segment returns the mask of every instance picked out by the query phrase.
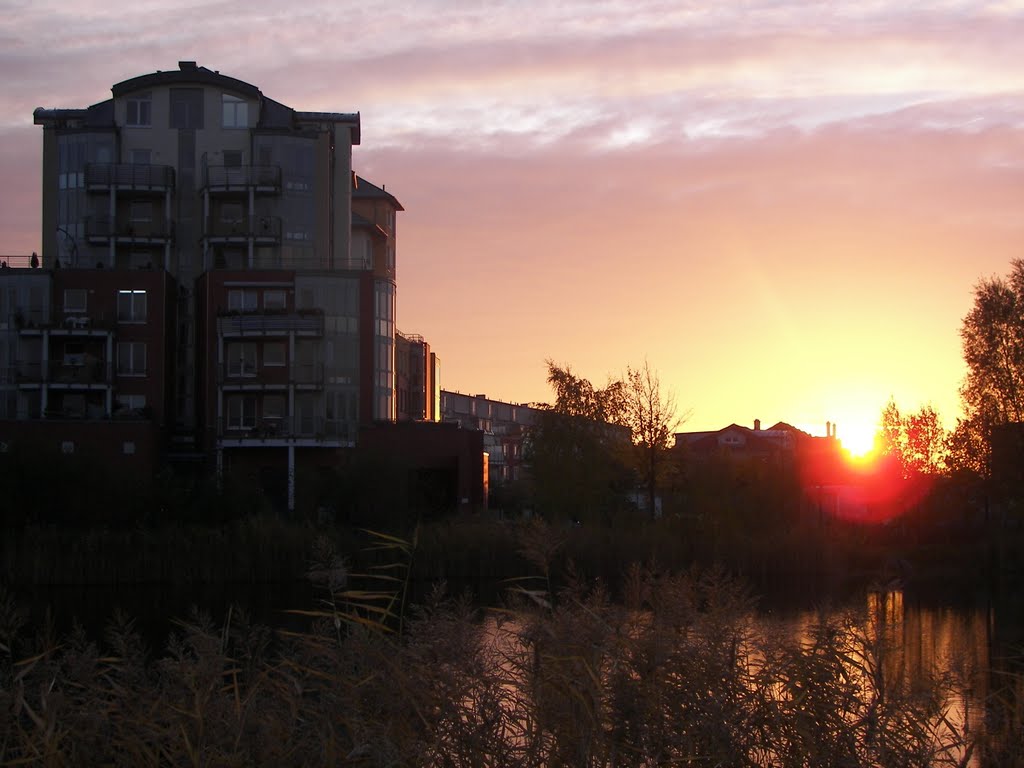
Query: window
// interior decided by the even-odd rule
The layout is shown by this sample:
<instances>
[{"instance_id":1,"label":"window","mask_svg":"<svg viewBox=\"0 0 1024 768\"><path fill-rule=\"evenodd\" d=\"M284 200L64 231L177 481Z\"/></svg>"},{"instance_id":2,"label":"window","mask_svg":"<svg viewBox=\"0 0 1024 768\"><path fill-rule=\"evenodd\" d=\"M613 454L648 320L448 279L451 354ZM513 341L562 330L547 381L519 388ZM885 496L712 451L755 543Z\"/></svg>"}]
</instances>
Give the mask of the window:
<instances>
[{"instance_id":1,"label":"window","mask_svg":"<svg viewBox=\"0 0 1024 768\"><path fill-rule=\"evenodd\" d=\"M118 342L117 355L117 371L119 376L144 376L146 372L146 344L142 342Z\"/></svg>"},{"instance_id":2,"label":"window","mask_svg":"<svg viewBox=\"0 0 1024 768\"><path fill-rule=\"evenodd\" d=\"M149 149L144 149L136 148L129 151L129 162L134 165L147 165L151 164L152 156L152 151Z\"/></svg>"},{"instance_id":3,"label":"window","mask_svg":"<svg viewBox=\"0 0 1024 768\"><path fill-rule=\"evenodd\" d=\"M222 94L222 114L223 120L222 125L226 128L244 128L248 127L248 104L243 100L228 94Z\"/></svg>"},{"instance_id":4,"label":"window","mask_svg":"<svg viewBox=\"0 0 1024 768\"><path fill-rule=\"evenodd\" d=\"M64 289L64 312L68 313L73 312L85 312L87 307L87 293L86 289Z\"/></svg>"},{"instance_id":5,"label":"window","mask_svg":"<svg viewBox=\"0 0 1024 768\"><path fill-rule=\"evenodd\" d=\"M228 307L229 311L237 311L244 312L255 311L258 306L258 294L254 290L234 289L228 291Z\"/></svg>"},{"instance_id":6,"label":"window","mask_svg":"<svg viewBox=\"0 0 1024 768\"><path fill-rule=\"evenodd\" d=\"M256 426L256 399L250 396L236 396L227 399L227 425L229 429L250 429Z\"/></svg>"},{"instance_id":7,"label":"window","mask_svg":"<svg viewBox=\"0 0 1024 768\"><path fill-rule=\"evenodd\" d=\"M119 415L127 415L141 412L146 406L146 396L141 394L118 394L116 397L116 407L115 412Z\"/></svg>"},{"instance_id":8,"label":"window","mask_svg":"<svg viewBox=\"0 0 1024 768\"><path fill-rule=\"evenodd\" d=\"M251 342L228 344L226 352L229 376L256 376L256 344Z\"/></svg>"},{"instance_id":9,"label":"window","mask_svg":"<svg viewBox=\"0 0 1024 768\"><path fill-rule=\"evenodd\" d=\"M75 445L74 441L62 441L61 448L62 453L67 454L73 454L75 451Z\"/></svg>"},{"instance_id":10,"label":"window","mask_svg":"<svg viewBox=\"0 0 1024 768\"><path fill-rule=\"evenodd\" d=\"M64 343L64 352L62 362L63 366L83 366L85 363L85 347L83 343L79 342L69 342Z\"/></svg>"},{"instance_id":11,"label":"window","mask_svg":"<svg viewBox=\"0 0 1024 768\"><path fill-rule=\"evenodd\" d=\"M286 400L284 396L278 395L266 395L263 400L263 415L264 419L283 419L285 415L286 405Z\"/></svg>"},{"instance_id":12,"label":"window","mask_svg":"<svg viewBox=\"0 0 1024 768\"><path fill-rule=\"evenodd\" d=\"M147 127L151 125L152 101L150 93L142 93L128 98L126 104L127 108L126 113L126 125L137 127Z\"/></svg>"},{"instance_id":13,"label":"window","mask_svg":"<svg viewBox=\"0 0 1024 768\"><path fill-rule=\"evenodd\" d=\"M147 296L145 290L119 290L118 294L117 315L119 323L144 323L147 318Z\"/></svg>"},{"instance_id":14,"label":"window","mask_svg":"<svg viewBox=\"0 0 1024 768\"><path fill-rule=\"evenodd\" d=\"M285 366L285 344L282 342L269 342L264 345L263 355L263 363L265 367L269 366L276 367Z\"/></svg>"},{"instance_id":15,"label":"window","mask_svg":"<svg viewBox=\"0 0 1024 768\"><path fill-rule=\"evenodd\" d=\"M264 303L263 305L265 310L286 310L286 296L284 290L268 290L264 292Z\"/></svg>"},{"instance_id":16,"label":"window","mask_svg":"<svg viewBox=\"0 0 1024 768\"><path fill-rule=\"evenodd\" d=\"M243 207L241 203L222 203L220 211L220 218L222 223L235 225L240 224L243 220Z\"/></svg>"},{"instance_id":17,"label":"window","mask_svg":"<svg viewBox=\"0 0 1024 768\"><path fill-rule=\"evenodd\" d=\"M123 454L128 455L134 455L136 452L136 445L134 441L123 441Z\"/></svg>"},{"instance_id":18,"label":"window","mask_svg":"<svg viewBox=\"0 0 1024 768\"><path fill-rule=\"evenodd\" d=\"M129 215L130 221L134 223L148 223L152 221L153 213L153 206L151 202L147 201L134 201L130 203Z\"/></svg>"}]
</instances>

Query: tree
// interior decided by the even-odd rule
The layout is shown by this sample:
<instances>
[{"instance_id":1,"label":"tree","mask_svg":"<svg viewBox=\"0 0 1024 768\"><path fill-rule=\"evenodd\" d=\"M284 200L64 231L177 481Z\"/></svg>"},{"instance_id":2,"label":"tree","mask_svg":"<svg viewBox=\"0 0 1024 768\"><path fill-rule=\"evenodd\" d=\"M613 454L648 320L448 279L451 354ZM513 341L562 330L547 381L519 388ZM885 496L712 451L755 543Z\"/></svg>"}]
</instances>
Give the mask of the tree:
<instances>
[{"instance_id":1,"label":"tree","mask_svg":"<svg viewBox=\"0 0 1024 768\"><path fill-rule=\"evenodd\" d=\"M925 405L918 412L905 415L901 413L894 399L890 399L882 412L880 423L879 439L881 456L889 458L897 463L904 477L916 475L935 475L943 472L945 465L947 438L939 415L932 405Z\"/></svg>"},{"instance_id":2,"label":"tree","mask_svg":"<svg viewBox=\"0 0 1024 768\"><path fill-rule=\"evenodd\" d=\"M636 455L635 464L647 494L649 512L655 515L657 491L663 477L667 462L668 451L674 442L674 432L685 419L677 414L677 408L673 392L663 392L659 377L646 362L640 369L627 368L624 384L621 390L621 420L630 430Z\"/></svg>"},{"instance_id":3,"label":"tree","mask_svg":"<svg viewBox=\"0 0 1024 768\"><path fill-rule=\"evenodd\" d=\"M965 415L954 432L955 439L952 445L957 456L957 463L966 467L974 466L984 470L988 463L991 430L995 425L1024 421L1024 259L1013 259L1008 277L994 276L980 281L975 287L973 307L964 319L960 332L964 357L968 370L961 392ZM984 455L972 460L961 452L965 449L982 451Z\"/></svg>"}]
</instances>

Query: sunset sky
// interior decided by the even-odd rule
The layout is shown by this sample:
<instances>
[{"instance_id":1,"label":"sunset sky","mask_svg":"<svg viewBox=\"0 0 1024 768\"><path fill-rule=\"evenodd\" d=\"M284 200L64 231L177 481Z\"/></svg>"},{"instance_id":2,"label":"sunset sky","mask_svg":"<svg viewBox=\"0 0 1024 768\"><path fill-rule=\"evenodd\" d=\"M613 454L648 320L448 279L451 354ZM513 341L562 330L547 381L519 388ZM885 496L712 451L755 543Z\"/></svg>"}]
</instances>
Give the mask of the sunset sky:
<instances>
[{"instance_id":1,"label":"sunset sky","mask_svg":"<svg viewBox=\"0 0 1024 768\"><path fill-rule=\"evenodd\" d=\"M353 152L356 171L396 195L407 210L398 220L399 329L424 335L442 360L442 387L518 402L547 400L546 357L599 383L646 359L690 416L686 430L783 420L824 435L826 419L837 422L839 438L872 429L890 395L908 411L931 401L951 426L959 412L958 387L964 374L958 333L978 278L1006 272L1010 259L1024 255L1024 1L810 3L753 1L491 2L151 2L0 0L0 172L0 254L39 250L41 129L31 124L34 107L83 107L110 97L111 84L188 60L257 85L265 95L301 110L361 111L363 143Z\"/></svg>"}]
</instances>

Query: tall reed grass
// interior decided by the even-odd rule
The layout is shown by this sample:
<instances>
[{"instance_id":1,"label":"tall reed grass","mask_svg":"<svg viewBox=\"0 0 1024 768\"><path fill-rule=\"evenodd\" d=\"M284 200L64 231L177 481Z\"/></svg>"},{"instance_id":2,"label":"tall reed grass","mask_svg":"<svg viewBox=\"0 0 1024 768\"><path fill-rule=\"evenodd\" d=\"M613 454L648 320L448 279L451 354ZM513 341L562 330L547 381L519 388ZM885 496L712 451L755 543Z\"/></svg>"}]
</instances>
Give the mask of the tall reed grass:
<instances>
[{"instance_id":1,"label":"tall reed grass","mask_svg":"<svg viewBox=\"0 0 1024 768\"><path fill-rule=\"evenodd\" d=\"M652 564L627 568L620 597L613 600L604 581L581 576L571 563L560 566L565 537L539 524L520 528L514 545L525 566L522 578L508 583L502 604L484 611L466 596L450 596L440 583L416 606L405 602L417 541L371 533L370 540L392 567L356 569L321 539L309 575L321 588L321 601L300 612L310 620L305 632L273 632L234 610L220 623L198 613L181 622L162 652L147 650L129 619L115 615L102 641L76 631L58 640L45 631L29 632L11 601L0 599L0 765L263 766L694 766L835 766L921 766L1012 765L1021 758L1019 703L1002 708L1003 726L990 718L987 731L973 730L950 716L950 681L935 674L912 680L893 671L887 637L856 615L822 615L799 640L760 631L751 620L753 600L745 585L717 569L678 572Z\"/></svg>"}]
</instances>

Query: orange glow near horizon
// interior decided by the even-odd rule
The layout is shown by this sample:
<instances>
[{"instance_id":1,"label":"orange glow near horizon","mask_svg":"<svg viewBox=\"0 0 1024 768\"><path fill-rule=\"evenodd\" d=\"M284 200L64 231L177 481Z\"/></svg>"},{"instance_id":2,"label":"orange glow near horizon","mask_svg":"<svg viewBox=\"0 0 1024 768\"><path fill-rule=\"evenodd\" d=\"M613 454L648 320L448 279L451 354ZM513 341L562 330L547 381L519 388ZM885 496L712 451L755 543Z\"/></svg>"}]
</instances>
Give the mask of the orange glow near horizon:
<instances>
[{"instance_id":1,"label":"orange glow near horizon","mask_svg":"<svg viewBox=\"0 0 1024 768\"><path fill-rule=\"evenodd\" d=\"M876 431L874 425L849 424L838 434L838 438L850 457L859 463L869 462L874 456Z\"/></svg>"}]
</instances>

